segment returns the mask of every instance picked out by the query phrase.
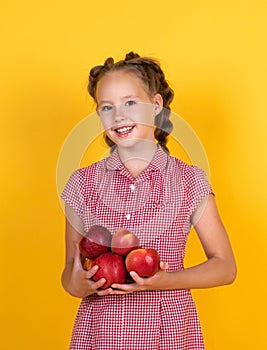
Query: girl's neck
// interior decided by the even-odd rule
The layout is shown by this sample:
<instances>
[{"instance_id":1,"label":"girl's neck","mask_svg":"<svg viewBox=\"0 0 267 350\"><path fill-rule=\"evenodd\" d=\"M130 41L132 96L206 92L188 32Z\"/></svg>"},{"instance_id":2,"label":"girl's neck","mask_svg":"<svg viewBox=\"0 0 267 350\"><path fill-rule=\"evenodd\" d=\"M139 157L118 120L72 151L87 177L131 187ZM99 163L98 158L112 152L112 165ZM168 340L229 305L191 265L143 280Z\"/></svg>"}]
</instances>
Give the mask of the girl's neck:
<instances>
[{"instance_id":1,"label":"girl's neck","mask_svg":"<svg viewBox=\"0 0 267 350\"><path fill-rule=\"evenodd\" d=\"M137 178L150 164L155 154L157 149L157 144L153 141L147 140L143 140L128 148L117 146L119 156L122 162L133 178Z\"/></svg>"}]
</instances>

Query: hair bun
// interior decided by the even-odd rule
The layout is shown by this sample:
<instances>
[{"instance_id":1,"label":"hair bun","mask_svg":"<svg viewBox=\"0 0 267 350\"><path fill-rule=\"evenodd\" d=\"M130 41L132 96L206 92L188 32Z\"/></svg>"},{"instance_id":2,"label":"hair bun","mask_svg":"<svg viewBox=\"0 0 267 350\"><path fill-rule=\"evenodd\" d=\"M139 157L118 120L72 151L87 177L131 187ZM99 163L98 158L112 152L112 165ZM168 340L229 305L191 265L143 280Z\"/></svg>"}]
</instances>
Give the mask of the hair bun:
<instances>
[{"instance_id":1,"label":"hair bun","mask_svg":"<svg viewBox=\"0 0 267 350\"><path fill-rule=\"evenodd\" d=\"M125 60L123 61L127 61L141 57L136 53L135 54L132 50L131 52L127 53L125 57Z\"/></svg>"},{"instance_id":2,"label":"hair bun","mask_svg":"<svg viewBox=\"0 0 267 350\"><path fill-rule=\"evenodd\" d=\"M90 71L90 73L89 77L92 78L96 78L103 68L103 66L97 66L93 67Z\"/></svg>"},{"instance_id":3,"label":"hair bun","mask_svg":"<svg viewBox=\"0 0 267 350\"><path fill-rule=\"evenodd\" d=\"M110 57L106 59L104 63L104 67L110 69L114 64L114 59L111 57Z\"/></svg>"}]
</instances>

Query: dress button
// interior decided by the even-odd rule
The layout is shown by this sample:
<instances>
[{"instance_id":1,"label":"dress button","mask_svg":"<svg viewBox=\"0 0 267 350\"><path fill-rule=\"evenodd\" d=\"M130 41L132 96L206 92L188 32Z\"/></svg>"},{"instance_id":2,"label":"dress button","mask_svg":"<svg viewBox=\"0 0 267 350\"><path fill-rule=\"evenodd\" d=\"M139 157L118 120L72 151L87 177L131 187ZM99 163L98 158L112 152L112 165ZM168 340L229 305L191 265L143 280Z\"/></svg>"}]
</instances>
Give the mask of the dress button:
<instances>
[{"instance_id":1,"label":"dress button","mask_svg":"<svg viewBox=\"0 0 267 350\"><path fill-rule=\"evenodd\" d=\"M130 214L126 214L126 219L129 220L131 216Z\"/></svg>"},{"instance_id":2,"label":"dress button","mask_svg":"<svg viewBox=\"0 0 267 350\"><path fill-rule=\"evenodd\" d=\"M131 184L130 187L130 189L134 191L136 187L134 184Z\"/></svg>"}]
</instances>

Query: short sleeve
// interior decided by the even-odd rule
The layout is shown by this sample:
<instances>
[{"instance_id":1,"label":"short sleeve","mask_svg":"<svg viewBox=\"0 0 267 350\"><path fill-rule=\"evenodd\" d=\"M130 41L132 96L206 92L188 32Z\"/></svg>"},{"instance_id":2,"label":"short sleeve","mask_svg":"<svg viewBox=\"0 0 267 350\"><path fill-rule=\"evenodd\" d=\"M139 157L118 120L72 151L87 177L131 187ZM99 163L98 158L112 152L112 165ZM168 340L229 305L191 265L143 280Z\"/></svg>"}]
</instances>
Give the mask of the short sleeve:
<instances>
[{"instance_id":1,"label":"short sleeve","mask_svg":"<svg viewBox=\"0 0 267 350\"><path fill-rule=\"evenodd\" d=\"M195 210L203 199L208 195L210 194L214 194L211 186L204 171L196 166L191 166L187 169L186 174L186 191L187 205L191 216L193 214Z\"/></svg>"},{"instance_id":2,"label":"short sleeve","mask_svg":"<svg viewBox=\"0 0 267 350\"><path fill-rule=\"evenodd\" d=\"M84 215L85 208L84 187L84 180L80 170L76 170L70 177L61 195L61 197L65 202L68 205L76 212L81 219L83 219Z\"/></svg>"}]
</instances>

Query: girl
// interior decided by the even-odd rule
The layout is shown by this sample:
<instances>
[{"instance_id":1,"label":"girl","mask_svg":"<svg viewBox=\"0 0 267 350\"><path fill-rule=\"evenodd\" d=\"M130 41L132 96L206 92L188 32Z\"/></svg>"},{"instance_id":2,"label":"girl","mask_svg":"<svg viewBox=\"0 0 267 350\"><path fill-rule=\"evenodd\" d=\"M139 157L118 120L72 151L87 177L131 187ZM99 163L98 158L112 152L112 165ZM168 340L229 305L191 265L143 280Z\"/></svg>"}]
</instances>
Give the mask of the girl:
<instances>
[{"instance_id":1,"label":"girl","mask_svg":"<svg viewBox=\"0 0 267 350\"><path fill-rule=\"evenodd\" d=\"M72 174L63 192L62 197L66 204L66 265L62 275L62 284L66 291L74 296L82 299L75 322L71 342L70 349L104 350L144 350L205 349L198 317L190 292L191 288L205 288L228 284L234 281L236 273L235 261L228 237L217 210L213 193L204 173L195 166L191 166L169 155L166 144L167 138L173 128L169 118L173 92L166 81L162 70L156 61L130 52L124 60L114 63L113 58L108 58L103 65L92 68L89 78L88 91L96 102L97 110L105 129L105 138L108 145L112 147L112 152L109 157L83 169L79 169ZM161 258L160 269L152 278L142 278L132 271L133 284L113 284L110 288L103 290L99 288L105 283L105 278L95 282L91 279L97 270L97 265L85 272L81 264L78 243L84 233L94 224L105 226L113 233L120 228L127 228L138 236L143 247L154 248L159 252ZM207 256L206 261L196 266L184 269L183 262L187 237L193 224Z\"/></svg>"}]
</instances>

